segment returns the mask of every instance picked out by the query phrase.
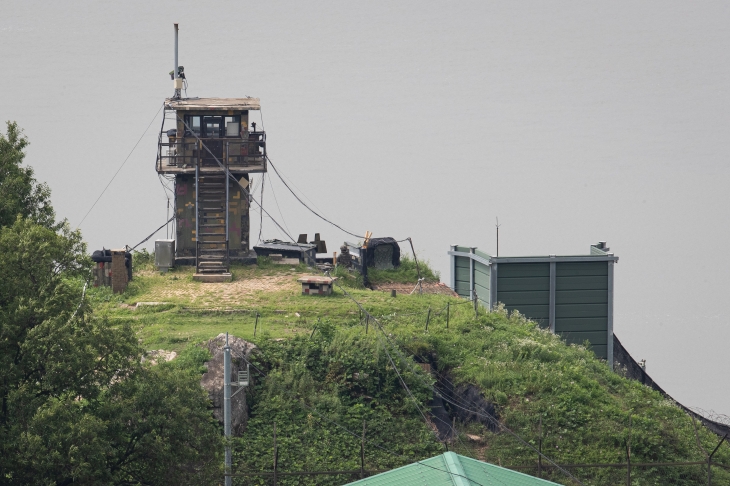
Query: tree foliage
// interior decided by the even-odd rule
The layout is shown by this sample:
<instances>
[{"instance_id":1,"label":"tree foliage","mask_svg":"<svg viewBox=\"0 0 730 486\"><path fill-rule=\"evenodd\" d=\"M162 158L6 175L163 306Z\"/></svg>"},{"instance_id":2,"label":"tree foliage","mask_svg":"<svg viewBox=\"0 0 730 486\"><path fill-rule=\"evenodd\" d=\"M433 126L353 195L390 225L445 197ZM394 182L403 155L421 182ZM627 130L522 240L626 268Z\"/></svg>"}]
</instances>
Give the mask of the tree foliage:
<instances>
[{"instance_id":1,"label":"tree foliage","mask_svg":"<svg viewBox=\"0 0 730 486\"><path fill-rule=\"evenodd\" d=\"M55 220L55 214L50 201L50 190L45 183L40 183L35 179L32 167L23 165L25 150L29 143L22 131L15 122L7 122L7 135L0 134L0 227L12 225L18 215L25 217L45 227L53 227Z\"/></svg>"},{"instance_id":2,"label":"tree foliage","mask_svg":"<svg viewBox=\"0 0 730 486\"><path fill-rule=\"evenodd\" d=\"M13 124L9 124L9 136L0 140L4 179L0 179L0 218L13 214L13 222L2 221L0 228L0 456L0 484L213 484L213 475L219 478L222 444L219 430L208 408L208 398L199 384L199 367L142 364L142 348L130 324L115 325L95 314L81 292L91 266L80 232L71 230L65 222L55 226L45 186L34 183L31 170L19 172L32 187L29 198L7 201L7 168L22 160L7 147L21 151L27 143ZM24 204L37 204L33 210Z\"/></svg>"}]
</instances>

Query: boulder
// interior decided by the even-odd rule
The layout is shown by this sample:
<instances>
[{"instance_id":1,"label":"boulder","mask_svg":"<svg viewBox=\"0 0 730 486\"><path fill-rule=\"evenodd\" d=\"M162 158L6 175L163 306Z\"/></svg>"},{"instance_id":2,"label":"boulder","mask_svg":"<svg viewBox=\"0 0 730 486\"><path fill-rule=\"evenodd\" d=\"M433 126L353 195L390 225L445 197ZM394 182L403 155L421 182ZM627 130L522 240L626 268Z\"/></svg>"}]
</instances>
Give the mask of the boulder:
<instances>
[{"instance_id":1,"label":"boulder","mask_svg":"<svg viewBox=\"0 0 730 486\"><path fill-rule=\"evenodd\" d=\"M208 341L205 345L212 355L212 359L204 364L208 371L202 375L201 385L208 393L212 403L214 417L223 425L223 394L224 374L223 370L224 356L223 348L226 340L225 332ZM240 391L238 387L232 387L232 396L231 400L232 426L232 434L239 437L245 431L248 419L248 408L246 398L247 394L253 385L254 370L251 368L250 386ZM231 349L231 378L234 382L238 375L238 370L246 370L246 362L242 357L249 359L255 345L237 337L229 335L229 345Z\"/></svg>"}]
</instances>

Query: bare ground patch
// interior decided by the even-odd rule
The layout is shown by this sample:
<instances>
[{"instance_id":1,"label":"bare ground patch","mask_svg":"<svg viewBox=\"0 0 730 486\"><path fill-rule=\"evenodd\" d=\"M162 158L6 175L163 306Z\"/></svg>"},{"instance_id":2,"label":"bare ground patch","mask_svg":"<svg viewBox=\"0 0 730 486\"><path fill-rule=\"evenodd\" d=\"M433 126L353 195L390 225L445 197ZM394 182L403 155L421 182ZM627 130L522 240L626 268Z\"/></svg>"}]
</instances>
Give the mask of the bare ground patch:
<instances>
[{"instance_id":1,"label":"bare ground patch","mask_svg":"<svg viewBox=\"0 0 730 486\"><path fill-rule=\"evenodd\" d=\"M451 289L446 284L439 282L422 282L422 292L428 294L437 294L458 297L458 294ZM411 294L414 290L416 284L387 283L378 285L374 285L373 288L374 291L390 292L392 290L396 290L397 294ZM418 293L417 289L414 293Z\"/></svg>"},{"instance_id":2,"label":"bare ground patch","mask_svg":"<svg viewBox=\"0 0 730 486\"><path fill-rule=\"evenodd\" d=\"M300 285L296 280L299 275L275 275L277 276L241 277L233 282L221 283L205 283L176 281L174 285L157 287L151 292L144 295L144 299L152 299L162 301L173 301L177 302L184 301L194 304L203 305L235 305L250 301L252 297L261 292L267 293L272 292L287 291L296 292Z\"/></svg>"}]
</instances>

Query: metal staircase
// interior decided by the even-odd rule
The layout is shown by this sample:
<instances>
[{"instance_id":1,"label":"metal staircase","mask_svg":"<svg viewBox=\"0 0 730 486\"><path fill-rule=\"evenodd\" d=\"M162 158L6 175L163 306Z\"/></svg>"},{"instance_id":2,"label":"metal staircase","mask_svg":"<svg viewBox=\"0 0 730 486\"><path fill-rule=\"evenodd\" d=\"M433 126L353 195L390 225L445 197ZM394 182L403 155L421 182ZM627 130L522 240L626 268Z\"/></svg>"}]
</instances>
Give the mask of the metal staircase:
<instances>
[{"instance_id":1,"label":"metal staircase","mask_svg":"<svg viewBox=\"0 0 730 486\"><path fill-rule=\"evenodd\" d=\"M229 274L228 231L228 182L225 174L221 172L207 173L201 173L196 167L196 204L197 208L196 231L196 273L206 275L220 275Z\"/></svg>"}]
</instances>

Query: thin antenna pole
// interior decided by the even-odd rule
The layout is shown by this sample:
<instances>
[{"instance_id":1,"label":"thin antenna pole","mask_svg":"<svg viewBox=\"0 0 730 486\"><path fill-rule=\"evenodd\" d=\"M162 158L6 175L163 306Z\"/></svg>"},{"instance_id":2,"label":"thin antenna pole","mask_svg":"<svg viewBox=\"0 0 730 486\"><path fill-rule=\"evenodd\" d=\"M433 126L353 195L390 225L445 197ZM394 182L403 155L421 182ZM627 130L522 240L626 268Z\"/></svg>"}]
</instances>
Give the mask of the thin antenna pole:
<instances>
[{"instance_id":1,"label":"thin antenna pole","mask_svg":"<svg viewBox=\"0 0 730 486\"><path fill-rule=\"evenodd\" d=\"M173 99L179 99L181 96L181 90L177 86L178 81L179 77L178 68L178 23L174 23L174 69L173 74L175 86Z\"/></svg>"},{"instance_id":2,"label":"thin antenna pole","mask_svg":"<svg viewBox=\"0 0 730 486\"><path fill-rule=\"evenodd\" d=\"M500 225L498 221L498 216L496 219L496 255L498 258L499 254L499 229Z\"/></svg>"}]
</instances>

